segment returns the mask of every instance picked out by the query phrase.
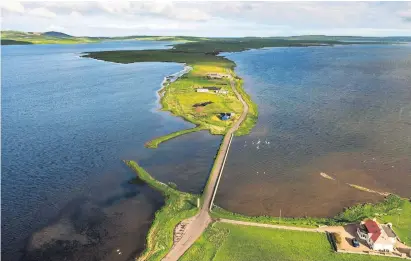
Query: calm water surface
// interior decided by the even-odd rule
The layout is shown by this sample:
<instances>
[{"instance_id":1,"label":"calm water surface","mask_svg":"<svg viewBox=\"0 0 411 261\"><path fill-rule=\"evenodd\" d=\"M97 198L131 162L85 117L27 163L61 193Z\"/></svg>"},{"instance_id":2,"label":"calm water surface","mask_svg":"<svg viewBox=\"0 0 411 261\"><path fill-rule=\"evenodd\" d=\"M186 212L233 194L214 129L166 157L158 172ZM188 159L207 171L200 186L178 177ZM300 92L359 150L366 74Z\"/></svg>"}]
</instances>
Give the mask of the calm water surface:
<instances>
[{"instance_id":1,"label":"calm water surface","mask_svg":"<svg viewBox=\"0 0 411 261\"><path fill-rule=\"evenodd\" d=\"M253 215L269 215L278 216L281 210L284 216L333 216L346 206L365 201L372 202L382 199L378 195L357 190L347 185L347 183L360 185L374 190L392 192L405 197L411 197L411 45L379 45L375 46L351 46L292 48L276 48L229 54L226 56L237 63L237 72L245 81L245 87L259 106L259 121L250 136L234 138L216 199L217 204L232 211ZM320 176L322 171L336 180L331 180Z\"/></svg>"},{"instance_id":2,"label":"calm water surface","mask_svg":"<svg viewBox=\"0 0 411 261\"><path fill-rule=\"evenodd\" d=\"M202 132L190 134L162 145L156 150L144 149L144 143L154 137L192 126L179 118L157 111L156 94L164 77L183 69L183 65L166 63L116 64L78 57L82 52L103 50L167 48L165 43L128 41L73 45L2 46L2 257L7 260L131 260L143 249L145 237L155 212L163 203L162 196L134 179L135 174L122 164L122 159L136 159L157 178L165 182L175 182L181 190L198 193L202 190L221 138Z\"/></svg>"}]
</instances>

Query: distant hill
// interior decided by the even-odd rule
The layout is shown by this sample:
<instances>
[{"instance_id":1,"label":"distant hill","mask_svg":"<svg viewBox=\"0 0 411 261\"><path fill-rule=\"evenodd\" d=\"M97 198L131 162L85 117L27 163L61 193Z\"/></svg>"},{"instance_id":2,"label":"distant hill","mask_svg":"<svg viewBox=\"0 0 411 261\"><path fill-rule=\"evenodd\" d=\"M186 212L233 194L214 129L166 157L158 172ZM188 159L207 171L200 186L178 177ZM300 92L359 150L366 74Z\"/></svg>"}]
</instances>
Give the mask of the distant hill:
<instances>
[{"instance_id":1,"label":"distant hill","mask_svg":"<svg viewBox=\"0 0 411 261\"><path fill-rule=\"evenodd\" d=\"M73 36L60 32L54 31L50 31L42 33L42 35L47 36L55 37L60 38L73 38Z\"/></svg>"},{"instance_id":2,"label":"distant hill","mask_svg":"<svg viewBox=\"0 0 411 261\"><path fill-rule=\"evenodd\" d=\"M103 39L94 38L88 37L77 37L73 36L60 32L53 31L43 32L45 33L39 32L32 32L10 31L1 31L1 45L28 44L71 44L86 43L102 41Z\"/></svg>"},{"instance_id":3,"label":"distant hill","mask_svg":"<svg viewBox=\"0 0 411 261\"><path fill-rule=\"evenodd\" d=\"M348 43L359 42L363 43L368 42L376 43L381 42L388 43L411 42L411 37L372 37L350 36L338 36L316 35L307 35L284 37L256 37L252 36L248 37L206 37L184 36L159 36L137 35L118 37L79 37L55 31L41 32L24 32L7 30L9 31L1 31L1 45L26 44L70 44L87 43L114 40L134 40L183 42L199 42L212 41L217 44L230 44L235 43L236 46L244 45L244 41L265 41L269 42L273 40L293 41L336 41Z\"/></svg>"}]
</instances>

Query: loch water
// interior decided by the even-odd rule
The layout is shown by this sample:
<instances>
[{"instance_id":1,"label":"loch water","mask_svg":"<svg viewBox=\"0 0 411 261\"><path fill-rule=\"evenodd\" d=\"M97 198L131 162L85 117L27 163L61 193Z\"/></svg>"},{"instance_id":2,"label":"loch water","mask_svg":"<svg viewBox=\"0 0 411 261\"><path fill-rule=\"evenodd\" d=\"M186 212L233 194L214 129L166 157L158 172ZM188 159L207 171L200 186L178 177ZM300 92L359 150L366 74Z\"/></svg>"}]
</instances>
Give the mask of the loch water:
<instances>
[{"instance_id":1,"label":"loch water","mask_svg":"<svg viewBox=\"0 0 411 261\"><path fill-rule=\"evenodd\" d=\"M216 198L216 204L228 210L249 215L266 215L296 217L310 216L329 217L356 203L382 201L381 195L352 188L349 183L380 192L395 193L404 197L411 197L411 44L377 45L344 45L327 47L285 48L267 48L223 55L235 62L237 74L244 79L244 87L259 107L258 123L249 136L234 138Z\"/></svg>"},{"instance_id":2,"label":"loch water","mask_svg":"<svg viewBox=\"0 0 411 261\"><path fill-rule=\"evenodd\" d=\"M204 132L193 133L167 142L155 150L145 148L143 144L152 138L193 126L181 119L159 111L157 92L165 76L184 70L184 65L172 63L150 63L118 64L80 57L82 53L91 51L169 48L169 43L142 41L117 41L90 44L2 46L1 62L2 70L2 180L1 184L2 208L2 259L10 261L21 260L108 260L113 261L134 260L135 256L144 249L145 239L154 214L164 203L162 195L135 179L136 175L123 164L124 159L136 160L155 177L164 182L175 182L181 190L200 194L205 183L221 138Z\"/></svg>"}]
</instances>

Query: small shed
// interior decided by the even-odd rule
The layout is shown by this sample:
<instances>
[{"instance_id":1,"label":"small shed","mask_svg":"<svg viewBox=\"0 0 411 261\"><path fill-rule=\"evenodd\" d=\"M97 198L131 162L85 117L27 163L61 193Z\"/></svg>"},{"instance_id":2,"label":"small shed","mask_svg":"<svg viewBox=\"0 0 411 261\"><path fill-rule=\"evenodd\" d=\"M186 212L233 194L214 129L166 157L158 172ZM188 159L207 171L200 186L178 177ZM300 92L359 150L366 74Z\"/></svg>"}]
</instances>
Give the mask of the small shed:
<instances>
[{"instance_id":1,"label":"small shed","mask_svg":"<svg viewBox=\"0 0 411 261\"><path fill-rule=\"evenodd\" d=\"M211 86L206 86L208 87L204 87L202 88L207 89L211 91L217 91L221 89L221 87Z\"/></svg>"},{"instance_id":2,"label":"small shed","mask_svg":"<svg viewBox=\"0 0 411 261\"><path fill-rule=\"evenodd\" d=\"M221 94L228 94L228 91L226 90L217 90L216 93Z\"/></svg>"},{"instance_id":3,"label":"small shed","mask_svg":"<svg viewBox=\"0 0 411 261\"><path fill-rule=\"evenodd\" d=\"M209 89L203 88L198 88L197 87L196 92L201 92L205 93L209 92Z\"/></svg>"},{"instance_id":4,"label":"small shed","mask_svg":"<svg viewBox=\"0 0 411 261\"><path fill-rule=\"evenodd\" d=\"M218 73L210 73L206 75L208 76L206 77L213 79L220 79L228 77L230 75Z\"/></svg>"}]
</instances>

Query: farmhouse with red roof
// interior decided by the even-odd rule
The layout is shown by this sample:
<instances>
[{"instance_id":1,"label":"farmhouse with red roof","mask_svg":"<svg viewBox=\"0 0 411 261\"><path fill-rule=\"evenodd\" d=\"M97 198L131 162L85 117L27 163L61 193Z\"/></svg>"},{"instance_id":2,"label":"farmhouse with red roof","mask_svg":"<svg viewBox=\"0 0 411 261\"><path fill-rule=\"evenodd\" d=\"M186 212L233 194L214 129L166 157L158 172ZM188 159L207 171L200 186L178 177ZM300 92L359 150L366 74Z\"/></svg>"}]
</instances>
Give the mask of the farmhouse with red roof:
<instances>
[{"instance_id":1,"label":"farmhouse with red roof","mask_svg":"<svg viewBox=\"0 0 411 261\"><path fill-rule=\"evenodd\" d=\"M378 251L393 251L397 238L391 227L391 224L383 225L379 224L375 219L369 219L360 223L362 224L357 228L357 233L360 239L365 240L371 249Z\"/></svg>"}]
</instances>

